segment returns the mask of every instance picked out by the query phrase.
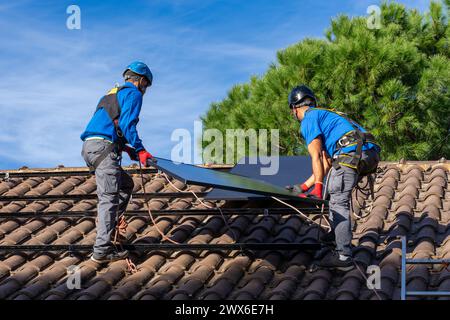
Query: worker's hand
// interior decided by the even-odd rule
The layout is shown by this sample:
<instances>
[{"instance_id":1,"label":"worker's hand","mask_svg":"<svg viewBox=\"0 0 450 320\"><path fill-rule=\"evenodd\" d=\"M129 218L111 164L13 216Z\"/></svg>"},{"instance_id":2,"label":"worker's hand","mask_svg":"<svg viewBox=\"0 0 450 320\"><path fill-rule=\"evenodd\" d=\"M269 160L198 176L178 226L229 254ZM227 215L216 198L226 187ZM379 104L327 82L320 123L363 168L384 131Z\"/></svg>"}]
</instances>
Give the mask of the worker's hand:
<instances>
[{"instance_id":1,"label":"worker's hand","mask_svg":"<svg viewBox=\"0 0 450 320\"><path fill-rule=\"evenodd\" d=\"M322 200L323 198L323 184L319 182L316 182L312 191L308 194L301 194L300 197L306 198L306 197L315 199L319 199Z\"/></svg>"},{"instance_id":2,"label":"worker's hand","mask_svg":"<svg viewBox=\"0 0 450 320\"><path fill-rule=\"evenodd\" d=\"M133 161L139 161L138 154L137 154L135 149L129 146L125 145L126 146L122 149L129 155L129 158Z\"/></svg>"},{"instance_id":3,"label":"worker's hand","mask_svg":"<svg viewBox=\"0 0 450 320\"><path fill-rule=\"evenodd\" d=\"M145 150L142 150L138 152L138 155L140 163L144 166L147 167L149 166L148 161L149 160L150 160L154 161L153 157L150 153Z\"/></svg>"},{"instance_id":4,"label":"worker's hand","mask_svg":"<svg viewBox=\"0 0 450 320\"><path fill-rule=\"evenodd\" d=\"M304 183L300 185L289 185L285 187L287 189L295 193L300 194L307 192L310 188L305 185L307 184Z\"/></svg>"}]
</instances>

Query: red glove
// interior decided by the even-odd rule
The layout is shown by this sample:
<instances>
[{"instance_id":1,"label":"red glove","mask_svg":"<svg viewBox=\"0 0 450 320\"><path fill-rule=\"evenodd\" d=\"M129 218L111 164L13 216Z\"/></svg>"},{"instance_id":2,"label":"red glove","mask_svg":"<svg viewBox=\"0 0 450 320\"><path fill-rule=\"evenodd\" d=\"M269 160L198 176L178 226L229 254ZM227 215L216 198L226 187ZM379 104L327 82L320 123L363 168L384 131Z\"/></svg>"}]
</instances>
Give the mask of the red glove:
<instances>
[{"instance_id":1,"label":"red glove","mask_svg":"<svg viewBox=\"0 0 450 320\"><path fill-rule=\"evenodd\" d=\"M129 156L132 161L139 161L138 155L137 154L134 148L131 147L127 145L125 145L125 147L123 149Z\"/></svg>"},{"instance_id":2,"label":"red glove","mask_svg":"<svg viewBox=\"0 0 450 320\"><path fill-rule=\"evenodd\" d=\"M300 185L291 185L284 187L287 189L295 193L300 194L307 192L310 188L311 187L307 187L305 183L304 183Z\"/></svg>"},{"instance_id":3,"label":"red glove","mask_svg":"<svg viewBox=\"0 0 450 320\"><path fill-rule=\"evenodd\" d=\"M316 182L313 189L310 193L306 195L304 194L300 194L299 196L304 198L307 197L315 198L320 199L322 200L323 196L323 184L320 182Z\"/></svg>"},{"instance_id":4,"label":"red glove","mask_svg":"<svg viewBox=\"0 0 450 320\"><path fill-rule=\"evenodd\" d=\"M310 188L311 187L309 187L304 183L300 185L300 188L303 193L307 192Z\"/></svg>"},{"instance_id":5,"label":"red glove","mask_svg":"<svg viewBox=\"0 0 450 320\"><path fill-rule=\"evenodd\" d=\"M151 159L152 161L153 157L149 152L148 153L145 149L138 152L138 154L139 160L143 166L148 167L149 165L147 160Z\"/></svg>"},{"instance_id":6,"label":"red glove","mask_svg":"<svg viewBox=\"0 0 450 320\"><path fill-rule=\"evenodd\" d=\"M309 196L315 197L319 199L323 199L323 184L319 182L319 183L316 182L313 189L309 194Z\"/></svg>"}]
</instances>

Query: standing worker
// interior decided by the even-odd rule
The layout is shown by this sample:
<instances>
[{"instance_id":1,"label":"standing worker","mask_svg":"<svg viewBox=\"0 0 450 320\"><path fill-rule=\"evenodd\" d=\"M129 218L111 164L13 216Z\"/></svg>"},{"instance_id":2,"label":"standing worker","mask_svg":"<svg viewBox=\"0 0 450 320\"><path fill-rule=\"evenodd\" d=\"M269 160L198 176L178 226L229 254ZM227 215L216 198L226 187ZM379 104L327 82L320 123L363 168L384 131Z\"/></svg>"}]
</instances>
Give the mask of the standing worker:
<instances>
[{"instance_id":1,"label":"standing worker","mask_svg":"<svg viewBox=\"0 0 450 320\"><path fill-rule=\"evenodd\" d=\"M318 199L323 199L323 182L325 174L329 173L327 188L330 196L329 205L330 216L332 231L321 239L324 241L336 240L336 249L331 255L327 255L320 261L319 266L344 270L349 270L353 268L351 244L352 236L350 217L350 205L352 190L357 184L360 178L375 172L379 161L380 148L374 141L374 137L358 124L341 113L317 107L317 100L312 90L303 84L294 88L289 95L289 106L293 115L301 124L301 133L306 143L312 162L312 176L302 184L289 187L303 197L307 196ZM310 194L305 193L312 188Z\"/></svg>"},{"instance_id":2,"label":"standing worker","mask_svg":"<svg viewBox=\"0 0 450 320\"><path fill-rule=\"evenodd\" d=\"M128 254L126 250L116 250L111 239L118 223L119 216L125 211L132 194L134 184L132 178L121 168L122 151L128 152L131 160L140 161L144 166L148 166L148 160L152 160L152 155L146 151L138 135L136 127L141 109L143 96L148 88L152 85L153 77L151 72L146 64L137 61L130 64L123 73L125 83L121 86L112 89L100 99L94 114L81 136L83 141L82 155L91 172L95 172L97 188L98 203L97 212L97 233L91 259L98 263L110 262L127 258Z\"/></svg>"}]
</instances>

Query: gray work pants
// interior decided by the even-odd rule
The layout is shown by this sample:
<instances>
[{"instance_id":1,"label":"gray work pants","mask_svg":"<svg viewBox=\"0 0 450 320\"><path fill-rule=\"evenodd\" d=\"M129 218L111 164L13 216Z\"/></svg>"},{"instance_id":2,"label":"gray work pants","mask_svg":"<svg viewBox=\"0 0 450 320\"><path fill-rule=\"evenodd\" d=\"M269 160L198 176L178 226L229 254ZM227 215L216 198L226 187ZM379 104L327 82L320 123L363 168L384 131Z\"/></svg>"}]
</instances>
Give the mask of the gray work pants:
<instances>
[{"instance_id":1,"label":"gray work pants","mask_svg":"<svg viewBox=\"0 0 450 320\"><path fill-rule=\"evenodd\" d=\"M350 256L352 255L351 246L352 234L350 216L350 204L352 192L358 181L358 173L353 169L341 165L339 169L331 168L329 173L328 190L330 197L329 206L331 225L335 233L336 245L336 249L340 254ZM370 170L377 167L379 160L379 155L375 150L371 149L362 152L361 162L362 160L364 168Z\"/></svg>"},{"instance_id":2,"label":"gray work pants","mask_svg":"<svg viewBox=\"0 0 450 320\"><path fill-rule=\"evenodd\" d=\"M98 201L97 212L97 233L94 248L94 253L103 254L110 252L113 249L111 239L117 224L118 216L125 211L132 194L134 184L132 178L120 167L121 156L116 150L112 150L98 166L95 171ZM84 142L81 153L87 165L91 166L107 147L111 143L105 140L88 140Z\"/></svg>"}]
</instances>

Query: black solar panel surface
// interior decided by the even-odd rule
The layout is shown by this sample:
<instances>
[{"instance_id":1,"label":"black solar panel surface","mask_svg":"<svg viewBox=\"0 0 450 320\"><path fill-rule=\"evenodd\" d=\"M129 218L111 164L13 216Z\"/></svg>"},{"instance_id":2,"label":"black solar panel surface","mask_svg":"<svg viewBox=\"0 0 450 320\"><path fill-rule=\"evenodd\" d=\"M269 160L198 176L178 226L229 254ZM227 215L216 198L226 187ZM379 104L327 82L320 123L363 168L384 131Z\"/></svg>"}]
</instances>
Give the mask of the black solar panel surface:
<instances>
[{"instance_id":1,"label":"black solar panel surface","mask_svg":"<svg viewBox=\"0 0 450 320\"><path fill-rule=\"evenodd\" d=\"M157 160L156 166L162 171L188 184L191 184L217 187L223 189L237 191L249 192L266 196L276 196L282 198L293 199L301 201L318 203L320 201L309 199L300 199L293 193L285 189L285 188L262 181L230 173L213 170L192 165L179 163L169 160L161 158L156 158Z\"/></svg>"},{"instance_id":2,"label":"black solar panel surface","mask_svg":"<svg viewBox=\"0 0 450 320\"><path fill-rule=\"evenodd\" d=\"M235 167L230 170L231 173L263 181L283 188L287 185L300 184L310 177L312 173L310 156L279 156L278 171L272 175L264 175L260 169L267 168L274 163L270 164L268 157L245 157L241 159ZM240 192L222 189L220 188L215 188L204 198L211 200L245 200L262 198L266 197L264 195L248 192Z\"/></svg>"}]
</instances>

